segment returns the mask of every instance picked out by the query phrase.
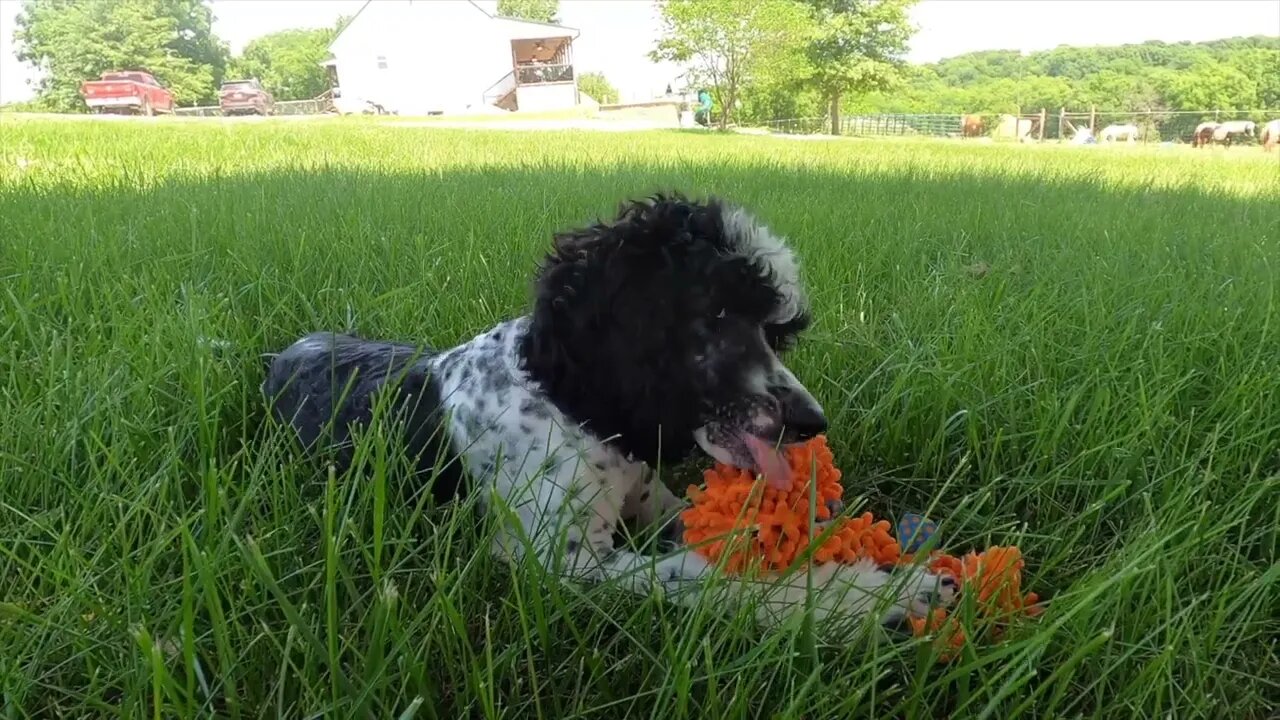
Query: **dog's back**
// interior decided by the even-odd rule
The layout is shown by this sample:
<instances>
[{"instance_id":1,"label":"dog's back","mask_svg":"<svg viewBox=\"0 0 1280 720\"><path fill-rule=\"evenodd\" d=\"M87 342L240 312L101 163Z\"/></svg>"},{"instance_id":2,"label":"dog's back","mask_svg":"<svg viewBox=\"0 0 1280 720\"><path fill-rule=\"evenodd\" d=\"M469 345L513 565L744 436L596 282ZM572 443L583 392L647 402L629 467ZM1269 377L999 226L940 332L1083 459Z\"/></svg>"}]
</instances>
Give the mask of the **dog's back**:
<instances>
[{"instance_id":1,"label":"dog's back","mask_svg":"<svg viewBox=\"0 0 1280 720\"><path fill-rule=\"evenodd\" d=\"M432 350L403 344L366 340L348 335L320 332L305 336L277 355L271 363L262 388L276 417L293 427L305 449L312 451L331 449L338 472L345 471L352 461L352 429L370 426L381 403L382 417L391 420L417 470L418 480L425 483L435 477L431 487L436 500L442 502L457 496L463 476L459 464L451 454L446 430L442 424L444 414L439 385L429 370Z\"/></svg>"}]
</instances>

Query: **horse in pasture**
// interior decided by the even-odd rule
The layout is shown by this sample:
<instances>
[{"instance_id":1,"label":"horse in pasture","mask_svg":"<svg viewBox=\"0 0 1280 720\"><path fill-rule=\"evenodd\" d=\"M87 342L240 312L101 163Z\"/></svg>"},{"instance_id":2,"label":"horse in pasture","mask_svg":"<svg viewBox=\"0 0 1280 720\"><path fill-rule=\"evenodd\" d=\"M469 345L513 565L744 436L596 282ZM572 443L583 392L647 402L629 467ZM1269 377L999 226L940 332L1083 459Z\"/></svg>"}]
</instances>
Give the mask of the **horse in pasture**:
<instances>
[{"instance_id":1,"label":"horse in pasture","mask_svg":"<svg viewBox=\"0 0 1280 720\"><path fill-rule=\"evenodd\" d=\"M1100 141L1104 143L1112 143L1123 138L1127 143L1132 144L1140 137L1140 131L1136 124L1114 124L1108 126L1103 129L1100 135Z\"/></svg>"},{"instance_id":2,"label":"horse in pasture","mask_svg":"<svg viewBox=\"0 0 1280 720\"><path fill-rule=\"evenodd\" d=\"M1253 137L1255 133L1256 125L1253 121L1244 120L1221 123L1213 132L1213 141L1222 143L1229 147L1231 144L1233 136L1238 135L1243 135L1247 137Z\"/></svg>"},{"instance_id":3,"label":"horse in pasture","mask_svg":"<svg viewBox=\"0 0 1280 720\"><path fill-rule=\"evenodd\" d=\"M1207 146L1212 142L1214 133L1221 124L1213 121L1207 121L1199 124L1195 129L1192 141L1193 146L1198 148Z\"/></svg>"},{"instance_id":4,"label":"horse in pasture","mask_svg":"<svg viewBox=\"0 0 1280 720\"><path fill-rule=\"evenodd\" d=\"M962 137L977 137L982 135L985 128L985 124L982 116L974 114L966 114L962 116Z\"/></svg>"},{"instance_id":5,"label":"horse in pasture","mask_svg":"<svg viewBox=\"0 0 1280 720\"><path fill-rule=\"evenodd\" d=\"M1260 140L1265 151L1269 152L1275 147L1280 144L1280 119L1274 119L1265 124L1260 134Z\"/></svg>"}]
</instances>

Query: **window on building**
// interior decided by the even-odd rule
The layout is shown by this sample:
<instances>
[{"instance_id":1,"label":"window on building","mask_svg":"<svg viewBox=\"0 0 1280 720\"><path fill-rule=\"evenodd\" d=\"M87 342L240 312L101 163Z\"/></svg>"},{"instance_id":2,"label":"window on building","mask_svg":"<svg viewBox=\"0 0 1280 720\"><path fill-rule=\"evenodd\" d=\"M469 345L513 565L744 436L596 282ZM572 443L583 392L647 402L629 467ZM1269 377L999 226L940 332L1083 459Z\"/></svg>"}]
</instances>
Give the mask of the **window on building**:
<instances>
[{"instance_id":1,"label":"window on building","mask_svg":"<svg viewBox=\"0 0 1280 720\"><path fill-rule=\"evenodd\" d=\"M387 69L388 65L386 56L377 56L377 67L380 69Z\"/></svg>"}]
</instances>

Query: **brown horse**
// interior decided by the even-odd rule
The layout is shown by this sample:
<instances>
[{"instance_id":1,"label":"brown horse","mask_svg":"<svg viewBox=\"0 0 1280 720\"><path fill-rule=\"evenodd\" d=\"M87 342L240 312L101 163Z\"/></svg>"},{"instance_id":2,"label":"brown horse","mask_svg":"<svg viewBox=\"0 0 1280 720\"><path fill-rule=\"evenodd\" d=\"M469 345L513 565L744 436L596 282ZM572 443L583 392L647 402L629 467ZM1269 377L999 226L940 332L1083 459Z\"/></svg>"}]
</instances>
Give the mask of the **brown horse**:
<instances>
[{"instance_id":1,"label":"brown horse","mask_svg":"<svg viewBox=\"0 0 1280 720\"><path fill-rule=\"evenodd\" d=\"M983 134L984 128L984 122L981 115L970 114L962 115L962 133L963 137L977 137Z\"/></svg>"},{"instance_id":2,"label":"brown horse","mask_svg":"<svg viewBox=\"0 0 1280 720\"><path fill-rule=\"evenodd\" d=\"M1269 152L1275 147L1280 144L1280 119L1276 119L1268 122L1264 125L1260 135L1260 140L1263 146L1265 152Z\"/></svg>"},{"instance_id":3,"label":"brown horse","mask_svg":"<svg viewBox=\"0 0 1280 720\"><path fill-rule=\"evenodd\" d=\"M1219 123L1211 121L1199 123L1194 132L1193 139L1193 147L1201 148L1211 144L1215 132L1219 126Z\"/></svg>"}]
</instances>

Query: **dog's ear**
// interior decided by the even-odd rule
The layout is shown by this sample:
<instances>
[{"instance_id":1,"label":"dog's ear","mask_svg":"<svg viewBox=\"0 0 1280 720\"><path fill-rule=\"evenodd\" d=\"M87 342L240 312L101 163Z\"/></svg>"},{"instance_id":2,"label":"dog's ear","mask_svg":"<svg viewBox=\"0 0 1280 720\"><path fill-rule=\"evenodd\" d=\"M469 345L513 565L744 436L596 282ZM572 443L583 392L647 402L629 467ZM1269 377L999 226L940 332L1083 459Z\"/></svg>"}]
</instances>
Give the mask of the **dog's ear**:
<instances>
[{"instance_id":1,"label":"dog's ear","mask_svg":"<svg viewBox=\"0 0 1280 720\"><path fill-rule=\"evenodd\" d=\"M692 442L692 419L696 417L697 393L685 383L687 355L678 345L687 328L702 321L706 276L723 255L715 243L706 241L718 222L706 205L675 196L660 195L622 205L613 219L559 234L537 273L531 326L521 345L523 366L570 417L591 421L601 435L619 438L626 451L649 462L662 455L681 456Z\"/></svg>"},{"instance_id":2,"label":"dog's ear","mask_svg":"<svg viewBox=\"0 0 1280 720\"><path fill-rule=\"evenodd\" d=\"M622 204L613 219L558 233L535 277L533 321L543 330L541 340L559 341L555 353L561 362L572 356L587 354L589 349L581 346L587 338L600 338L619 328L614 317L618 300L630 301L637 281L644 282L670 268L678 260L673 249L690 243L693 236L691 219L699 207L677 194L660 194Z\"/></svg>"}]
</instances>

